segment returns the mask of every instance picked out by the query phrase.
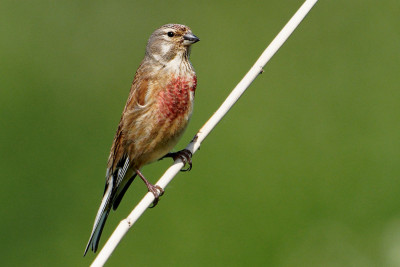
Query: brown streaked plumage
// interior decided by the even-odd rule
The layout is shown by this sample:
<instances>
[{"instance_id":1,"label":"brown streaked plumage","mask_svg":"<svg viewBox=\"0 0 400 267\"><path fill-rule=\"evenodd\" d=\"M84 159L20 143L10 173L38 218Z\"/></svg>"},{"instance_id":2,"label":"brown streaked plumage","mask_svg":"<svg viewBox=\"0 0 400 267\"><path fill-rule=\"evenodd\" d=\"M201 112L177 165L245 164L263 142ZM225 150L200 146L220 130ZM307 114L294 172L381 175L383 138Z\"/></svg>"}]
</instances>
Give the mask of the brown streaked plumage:
<instances>
[{"instance_id":1,"label":"brown streaked plumage","mask_svg":"<svg viewBox=\"0 0 400 267\"><path fill-rule=\"evenodd\" d=\"M145 56L136 73L132 84L129 96L122 114L109 156L106 177L106 183L103 198L95 220L92 232L84 254L86 254L89 248L96 252L103 227L111 209L116 209L129 186L137 175L145 182L148 189L156 196L154 206L163 190L149 183L140 171L141 167L159 159L166 155L171 156L170 151L176 144L183 133L191 116L197 80L194 70L189 60L190 46L199 40L187 26L178 24L167 24L154 31L147 44Z\"/></svg>"}]
</instances>

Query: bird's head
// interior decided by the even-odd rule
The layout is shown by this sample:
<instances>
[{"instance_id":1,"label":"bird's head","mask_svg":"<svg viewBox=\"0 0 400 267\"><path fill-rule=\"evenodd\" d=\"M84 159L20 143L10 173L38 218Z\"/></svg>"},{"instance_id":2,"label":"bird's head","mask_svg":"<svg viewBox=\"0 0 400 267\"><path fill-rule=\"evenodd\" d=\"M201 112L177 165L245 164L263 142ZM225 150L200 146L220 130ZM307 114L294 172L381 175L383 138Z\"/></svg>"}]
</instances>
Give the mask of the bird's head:
<instances>
[{"instance_id":1,"label":"bird's head","mask_svg":"<svg viewBox=\"0 0 400 267\"><path fill-rule=\"evenodd\" d=\"M165 64L178 57L183 59L188 57L190 50L190 46L195 43L199 41L200 39L192 33L191 29L187 26L179 24L167 24L162 26L153 32L149 39L146 50L146 54L156 60L163 64Z\"/></svg>"}]
</instances>

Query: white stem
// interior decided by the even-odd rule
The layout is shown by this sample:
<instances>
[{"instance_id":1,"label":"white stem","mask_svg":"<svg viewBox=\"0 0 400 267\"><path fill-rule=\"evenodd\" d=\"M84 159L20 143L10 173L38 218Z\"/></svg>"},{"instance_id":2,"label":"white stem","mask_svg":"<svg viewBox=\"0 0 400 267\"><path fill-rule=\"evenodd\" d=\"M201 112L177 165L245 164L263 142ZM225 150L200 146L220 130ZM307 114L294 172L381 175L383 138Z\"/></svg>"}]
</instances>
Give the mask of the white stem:
<instances>
[{"instance_id":1,"label":"white stem","mask_svg":"<svg viewBox=\"0 0 400 267\"><path fill-rule=\"evenodd\" d=\"M233 90L217 111L213 115L198 132L195 138L190 142L186 148L194 154L198 149L203 141L230 109L259 74L263 72L263 68L266 64L293 32L318 0L306 0L304 3L275 38L262 54L250 70ZM148 192L132 211L126 219L122 220L94 261L91 266L103 266L121 240L130 228L139 218L154 200L154 195ZM174 177L184 166L183 162L178 158L174 163L163 175L156 184L164 189Z\"/></svg>"}]
</instances>

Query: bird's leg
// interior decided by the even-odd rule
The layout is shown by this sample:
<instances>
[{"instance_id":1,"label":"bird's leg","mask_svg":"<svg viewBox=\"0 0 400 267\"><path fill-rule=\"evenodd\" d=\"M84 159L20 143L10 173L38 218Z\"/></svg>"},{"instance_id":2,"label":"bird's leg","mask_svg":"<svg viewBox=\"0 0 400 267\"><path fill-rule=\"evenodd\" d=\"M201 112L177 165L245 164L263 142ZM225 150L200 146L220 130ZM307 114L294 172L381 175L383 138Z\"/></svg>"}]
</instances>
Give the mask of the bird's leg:
<instances>
[{"instance_id":1,"label":"bird's leg","mask_svg":"<svg viewBox=\"0 0 400 267\"><path fill-rule=\"evenodd\" d=\"M153 193L155 199L153 202L151 207L149 208L152 208L156 206L159 200L159 197L163 195L164 193L164 191L160 186L151 184L143 175L137 168L135 171L137 171L136 172L146 185L148 189L149 192Z\"/></svg>"},{"instance_id":2,"label":"bird's leg","mask_svg":"<svg viewBox=\"0 0 400 267\"><path fill-rule=\"evenodd\" d=\"M169 157L173 158L174 161L179 158L179 159L183 160L182 161L185 165L187 164L190 166L186 169L181 169L182 172L189 171L192 169L192 162L191 157L192 159L192 154L189 150L185 149L182 150L177 152L171 152L162 157L160 160L165 158Z\"/></svg>"}]
</instances>

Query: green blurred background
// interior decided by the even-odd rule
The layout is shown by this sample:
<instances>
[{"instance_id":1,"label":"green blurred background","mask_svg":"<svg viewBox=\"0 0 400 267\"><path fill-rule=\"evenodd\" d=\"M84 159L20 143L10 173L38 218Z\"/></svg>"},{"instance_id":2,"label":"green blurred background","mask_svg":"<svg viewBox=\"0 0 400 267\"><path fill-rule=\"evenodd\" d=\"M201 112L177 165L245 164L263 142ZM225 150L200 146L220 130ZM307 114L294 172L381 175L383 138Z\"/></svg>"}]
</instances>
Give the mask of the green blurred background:
<instances>
[{"instance_id":1,"label":"green blurred background","mask_svg":"<svg viewBox=\"0 0 400 267\"><path fill-rule=\"evenodd\" d=\"M157 208L148 210L123 240L108 262L111 266L400 266L400 121L399 62L400 58L399 1L336 1L319 2L228 115L208 137L194 158L194 169L189 173L180 173L168 187ZM183 148L239 81L274 37L304 1L238 1L18 1L2 0L0 12L0 150L1 188L0 253L2 266L88 266L94 258L93 252L82 256L103 191L106 162L110 146L137 67L143 57L147 39L153 30L166 23L188 24L201 41L193 46L191 60L199 76L195 110L191 123L178 147ZM130 211L147 191L141 181L135 181L117 211L111 214L101 241L100 248L116 226ZM143 172L154 183L172 162L166 160L144 167Z\"/></svg>"}]
</instances>

